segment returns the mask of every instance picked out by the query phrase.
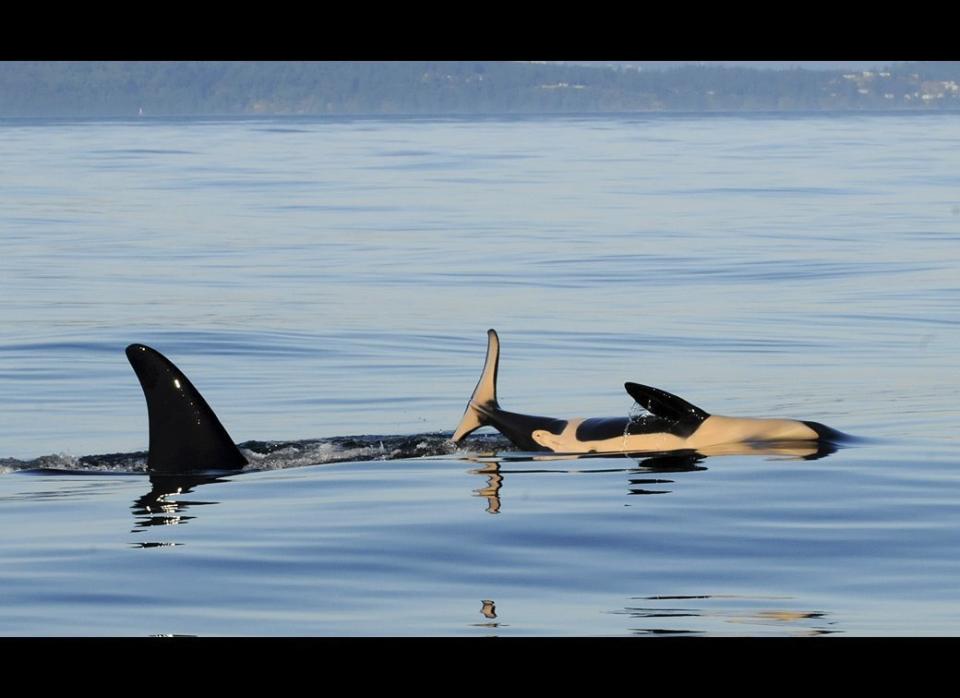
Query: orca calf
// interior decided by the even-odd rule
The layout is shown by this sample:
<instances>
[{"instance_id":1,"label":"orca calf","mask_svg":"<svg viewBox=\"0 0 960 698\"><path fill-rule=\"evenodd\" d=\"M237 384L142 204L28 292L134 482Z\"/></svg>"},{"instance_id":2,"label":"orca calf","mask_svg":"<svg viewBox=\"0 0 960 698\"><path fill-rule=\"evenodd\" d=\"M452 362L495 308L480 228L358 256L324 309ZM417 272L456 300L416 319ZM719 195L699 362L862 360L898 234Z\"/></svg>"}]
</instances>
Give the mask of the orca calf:
<instances>
[{"instance_id":1,"label":"orca calf","mask_svg":"<svg viewBox=\"0 0 960 698\"><path fill-rule=\"evenodd\" d=\"M199 392L179 369L158 351L141 344L131 344L126 349L126 354L139 380L147 402L149 427L148 471L159 474L178 474L214 470L240 470L248 462Z\"/></svg>"},{"instance_id":2,"label":"orca calf","mask_svg":"<svg viewBox=\"0 0 960 698\"><path fill-rule=\"evenodd\" d=\"M500 349L497 331L490 329L485 363L481 376L452 439L457 445L470 433L485 425L493 426L521 450L576 454L581 453L643 453L693 450L705 455L738 452L729 445L767 443L808 445L806 458L817 458L837 450L834 444L846 440L847 435L817 422L780 419L736 418L710 414L698 407L663 390L630 382L625 383L626 392L650 414L639 417L579 418L565 419L518 414L501 409L497 399L497 375Z\"/></svg>"}]
</instances>

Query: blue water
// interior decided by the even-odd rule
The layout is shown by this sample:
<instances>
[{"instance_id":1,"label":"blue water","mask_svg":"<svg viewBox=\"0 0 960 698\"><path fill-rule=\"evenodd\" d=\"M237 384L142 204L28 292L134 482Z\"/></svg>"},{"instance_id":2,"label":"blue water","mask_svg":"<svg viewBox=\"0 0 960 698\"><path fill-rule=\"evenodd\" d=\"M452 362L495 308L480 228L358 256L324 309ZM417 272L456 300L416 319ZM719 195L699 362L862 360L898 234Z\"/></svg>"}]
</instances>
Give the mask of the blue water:
<instances>
[{"instance_id":1,"label":"blue water","mask_svg":"<svg viewBox=\"0 0 960 698\"><path fill-rule=\"evenodd\" d=\"M955 634L960 630L960 460L956 453L957 353L960 325L960 125L951 114L845 115L672 115L574 118L0 121L0 522L0 634L9 635L479 635L600 634L816 635ZM683 465L629 458L532 461L514 458L501 443L475 439L458 452L442 443L456 425L482 365L488 326L501 336L500 400L510 410L563 417L626 414L633 403L621 388L625 379L660 386L718 414L810 418L865 439L818 461L773 454L716 456ZM244 472L209 482L152 485L142 470L148 430L142 392L122 352L131 341L150 344L174 360L200 389L236 441L292 442ZM409 436L428 445L418 451L393 448ZM364 435L360 448L338 437Z\"/></svg>"}]
</instances>

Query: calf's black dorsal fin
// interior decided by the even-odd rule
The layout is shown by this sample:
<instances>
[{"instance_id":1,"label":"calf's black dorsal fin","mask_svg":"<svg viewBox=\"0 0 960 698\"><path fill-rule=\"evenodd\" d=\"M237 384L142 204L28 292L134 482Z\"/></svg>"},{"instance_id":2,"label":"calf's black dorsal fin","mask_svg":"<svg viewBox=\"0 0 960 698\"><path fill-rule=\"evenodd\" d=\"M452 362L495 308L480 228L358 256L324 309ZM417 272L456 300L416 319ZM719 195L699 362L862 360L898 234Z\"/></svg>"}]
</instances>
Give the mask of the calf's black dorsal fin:
<instances>
[{"instance_id":1,"label":"calf's black dorsal fin","mask_svg":"<svg viewBox=\"0 0 960 698\"><path fill-rule=\"evenodd\" d=\"M151 472L166 473L184 473L202 470L239 470L248 463L199 392L179 369L158 351L141 344L132 344L126 348L126 355L138 377L147 402L149 425L149 445L148 468Z\"/></svg>"}]
</instances>

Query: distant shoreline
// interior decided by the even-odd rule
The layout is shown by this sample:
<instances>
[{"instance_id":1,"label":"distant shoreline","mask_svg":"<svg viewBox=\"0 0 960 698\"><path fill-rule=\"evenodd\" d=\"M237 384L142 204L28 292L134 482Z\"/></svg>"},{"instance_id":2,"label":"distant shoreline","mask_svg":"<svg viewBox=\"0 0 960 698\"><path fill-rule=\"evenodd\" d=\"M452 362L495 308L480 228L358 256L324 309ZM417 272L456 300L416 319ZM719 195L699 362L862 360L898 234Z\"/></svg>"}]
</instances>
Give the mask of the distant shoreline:
<instances>
[{"instance_id":1,"label":"distant shoreline","mask_svg":"<svg viewBox=\"0 0 960 698\"><path fill-rule=\"evenodd\" d=\"M898 116L940 116L960 113L960 106L951 108L929 109L867 110L743 111L688 111L670 110L641 112L537 113L413 114L268 114L264 115L232 114L165 115L125 116L121 115L43 116L0 116L0 123L27 125L31 122L56 123L83 122L124 122L145 124L174 121L193 122L246 121L250 122L288 120L292 122L327 122L367 120L372 121L489 121L568 120L597 120L623 118L701 118L705 117L772 118L844 117L859 116L893 117Z\"/></svg>"},{"instance_id":2,"label":"distant shoreline","mask_svg":"<svg viewBox=\"0 0 960 698\"><path fill-rule=\"evenodd\" d=\"M960 62L901 63L878 69L854 71L795 68L782 69L705 65L685 65L655 70L591 65L477 61L284 62L228 61L0 61L0 118L50 118L251 117L473 117L639 114L876 113L922 113L960 110Z\"/></svg>"}]
</instances>

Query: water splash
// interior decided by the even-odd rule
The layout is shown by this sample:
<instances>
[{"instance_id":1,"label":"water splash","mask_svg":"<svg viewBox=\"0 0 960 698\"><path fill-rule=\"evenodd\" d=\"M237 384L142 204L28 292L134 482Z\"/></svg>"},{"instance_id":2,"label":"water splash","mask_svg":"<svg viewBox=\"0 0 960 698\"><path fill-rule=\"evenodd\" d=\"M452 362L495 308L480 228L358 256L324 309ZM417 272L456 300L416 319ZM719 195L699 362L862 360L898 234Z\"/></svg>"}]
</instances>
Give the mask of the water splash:
<instances>
[{"instance_id":1,"label":"water splash","mask_svg":"<svg viewBox=\"0 0 960 698\"><path fill-rule=\"evenodd\" d=\"M628 451L627 439L631 434L631 427L636 423L644 420L653 416L652 414L637 402L634 401L627 413L628 421L624 427L622 451Z\"/></svg>"},{"instance_id":2,"label":"water splash","mask_svg":"<svg viewBox=\"0 0 960 698\"><path fill-rule=\"evenodd\" d=\"M249 462L244 471L276 470L302 466L352 461L389 460L451 455L464 456L476 455L503 449L510 444L498 435L480 436L472 440L468 447L457 447L450 440L452 433L435 432L409 435L362 435L291 441L249 441L237 444ZM53 454L27 460L8 458L0 459L0 474L22 471L59 471L77 473L145 474L147 470L147 451L88 455L78 457L67 454Z\"/></svg>"}]
</instances>

